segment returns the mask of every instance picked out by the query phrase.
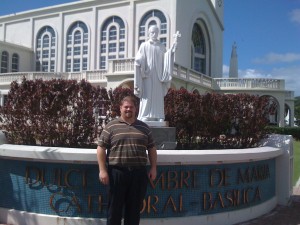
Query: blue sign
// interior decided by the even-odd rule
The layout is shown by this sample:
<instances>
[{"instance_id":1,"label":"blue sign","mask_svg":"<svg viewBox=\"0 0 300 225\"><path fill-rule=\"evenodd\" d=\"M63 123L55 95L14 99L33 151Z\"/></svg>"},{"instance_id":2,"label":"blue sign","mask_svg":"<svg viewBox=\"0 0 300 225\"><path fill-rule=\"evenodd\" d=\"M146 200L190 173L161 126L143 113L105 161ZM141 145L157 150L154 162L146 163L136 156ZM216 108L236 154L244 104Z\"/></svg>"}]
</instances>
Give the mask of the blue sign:
<instances>
[{"instance_id":1,"label":"blue sign","mask_svg":"<svg viewBox=\"0 0 300 225\"><path fill-rule=\"evenodd\" d=\"M157 179L153 182L149 182L148 189L141 212L142 218L159 218L204 215L236 210L260 204L275 196L275 159L245 163L207 165L184 165L158 166L158 172ZM30 212L52 215L79 217L106 218L107 188L100 183L98 177L98 165L50 163L0 159L1 194L0 207Z\"/></svg>"}]
</instances>

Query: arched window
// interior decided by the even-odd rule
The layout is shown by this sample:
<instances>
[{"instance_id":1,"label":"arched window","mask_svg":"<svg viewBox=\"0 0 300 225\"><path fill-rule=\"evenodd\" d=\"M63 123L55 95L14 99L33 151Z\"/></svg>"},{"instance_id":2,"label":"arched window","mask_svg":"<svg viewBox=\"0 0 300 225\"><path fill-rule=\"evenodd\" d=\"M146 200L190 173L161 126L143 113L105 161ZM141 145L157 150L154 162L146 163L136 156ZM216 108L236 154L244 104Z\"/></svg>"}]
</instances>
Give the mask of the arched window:
<instances>
[{"instance_id":1,"label":"arched window","mask_svg":"<svg viewBox=\"0 0 300 225\"><path fill-rule=\"evenodd\" d=\"M7 51L3 51L1 55L1 73L8 73L9 71L8 72L9 59L9 55Z\"/></svg>"},{"instance_id":2,"label":"arched window","mask_svg":"<svg viewBox=\"0 0 300 225\"><path fill-rule=\"evenodd\" d=\"M163 43L166 47L167 42L168 32L168 28L167 21L165 16L161 11L157 10L154 10L147 12L142 18L140 22L139 29L139 39L138 37L139 43L139 47L141 43L147 40L148 36L148 30L151 25L157 25L160 29L160 33L158 37L159 38L161 43Z\"/></svg>"},{"instance_id":3,"label":"arched window","mask_svg":"<svg viewBox=\"0 0 300 225\"><path fill-rule=\"evenodd\" d=\"M106 69L107 67L107 61L110 59L116 59L125 58L126 52L126 38L125 25L123 21L120 17L116 16L112 16L105 21L102 27L100 35L100 66L99 64L100 69Z\"/></svg>"},{"instance_id":4,"label":"arched window","mask_svg":"<svg viewBox=\"0 0 300 225\"><path fill-rule=\"evenodd\" d=\"M41 28L37 35L36 48L36 71L53 72L55 71L56 65L56 35L52 27L48 26L44 26L46 27Z\"/></svg>"},{"instance_id":5,"label":"arched window","mask_svg":"<svg viewBox=\"0 0 300 225\"><path fill-rule=\"evenodd\" d=\"M12 70L10 71L15 72L19 72L19 55L15 53L12 55Z\"/></svg>"},{"instance_id":6,"label":"arched window","mask_svg":"<svg viewBox=\"0 0 300 225\"><path fill-rule=\"evenodd\" d=\"M69 72L75 72L84 71L88 70L88 56L89 38L88 29L86 25L82 22L80 21L76 21L78 22L73 23L69 29L67 33L66 62L66 71Z\"/></svg>"},{"instance_id":7,"label":"arched window","mask_svg":"<svg viewBox=\"0 0 300 225\"><path fill-rule=\"evenodd\" d=\"M203 32L199 24L195 23L193 28L192 39L192 68L197 71L201 73L205 74L208 72L207 69L207 53L206 49L207 47L206 42L204 37Z\"/></svg>"}]
</instances>

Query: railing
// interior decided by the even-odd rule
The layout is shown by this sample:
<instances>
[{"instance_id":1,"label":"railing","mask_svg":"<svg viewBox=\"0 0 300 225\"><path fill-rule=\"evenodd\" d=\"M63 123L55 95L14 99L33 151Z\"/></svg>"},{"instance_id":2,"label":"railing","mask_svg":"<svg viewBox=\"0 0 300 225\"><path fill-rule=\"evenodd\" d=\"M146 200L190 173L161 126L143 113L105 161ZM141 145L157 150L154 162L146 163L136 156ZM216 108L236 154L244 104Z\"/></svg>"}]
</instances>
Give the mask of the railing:
<instances>
[{"instance_id":1,"label":"railing","mask_svg":"<svg viewBox=\"0 0 300 225\"><path fill-rule=\"evenodd\" d=\"M28 73L7 73L3 74L0 74L0 84L4 84L5 82L5 84L10 83L16 80L19 81L21 81L23 77L27 78L28 77Z\"/></svg>"},{"instance_id":2,"label":"railing","mask_svg":"<svg viewBox=\"0 0 300 225\"><path fill-rule=\"evenodd\" d=\"M45 80L58 79L73 79L79 81L83 79L85 79L88 81L93 82L106 81L105 74L107 74L107 71L86 71L84 72L60 73L44 72L22 72L10 73L0 74L0 85L3 84L1 85L9 84L14 81L21 82L23 78L30 80L41 79Z\"/></svg>"},{"instance_id":3,"label":"railing","mask_svg":"<svg viewBox=\"0 0 300 225\"><path fill-rule=\"evenodd\" d=\"M57 78L62 78L66 77L66 75L65 73L61 73L43 72L18 72L14 73L10 73L0 74L0 85L10 83L14 81L18 81L18 82L22 81L23 78L30 80L38 79L49 80Z\"/></svg>"},{"instance_id":4,"label":"railing","mask_svg":"<svg viewBox=\"0 0 300 225\"><path fill-rule=\"evenodd\" d=\"M196 83L196 84L212 88L213 80L212 78L203 74L179 65L175 63L174 67L173 76L178 78L181 79L185 80L189 82Z\"/></svg>"},{"instance_id":5,"label":"railing","mask_svg":"<svg viewBox=\"0 0 300 225\"><path fill-rule=\"evenodd\" d=\"M91 71L77 72L67 73L67 77L64 77L64 79L71 79L79 81L83 79L84 79L90 82L102 81L106 81L105 74L107 74L107 71L105 70L94 70L96 71Z\"/></svg>"},{"instance_id":6,"label":"railing","mask_svg":"<svg viewBox=\"0 0 300 225\"><path fill-rule=\"evenodd\" d=\"M200 73L190 69L183 67L178 64L175 63L173 72L173 76L185 81L190 82L197 83L195 84L201 85L212 88L212 78ZM120 74L129 73L133 75L134 71L134 58L130 58L132 59L116 60L111 60L109 61L109 65L108 74Z\"/></svg>"},{"instance_id":7,"label":"railing","mask_svg":"<svg viewBox=\"0 0 300 225\"><path fill-rule=\"evenodd\" d=\"M108 70L100 70L79 72L63 73L39 72L21 72L0 74L0 85L7 85L16 80L20 82L24 77L27 79L40 79L49 80L57 78L66 79L74 79L79 81L85 79L92 83L107 82L106 76L123 75L125 74L134 77L134 58L128 59L109 60ZM241 79L237 78L212 78L210 77L187 68L175 63L173 73L173 77L186 82L192 83L209 88L212 90L246 89L285 90L285 85L284 80L274 79L267 79L245 78ZM293 99L293 92L286 91L286 98Z\"/></svg>"},{"instance_id":8,"label":"railing","mask_svg":"<svg viewBox=\"0 0 300 225\"><path fill-rule=\"evenodd\" d=\"M107 71L105 70L99 70L97 71L90 71L86 72L86 79L91 82L96 81L106 81L105 74L107 74Z\"/></svg>"},{"instance_id":9,"label":"railing","mask_svg":"<svg viewBox=\"0 0 300 225\"><path fill-rule=\"evenodd\" d=\"M109 68L108 73L122 73L129 72L133 73L134 71L134 58L129 58L131 59L127 59L111 60L109 62Z\"/></svg>"},{"instance_id":10,"label":"railing","mask_svg":"<svg viewBox=\"0 0 300 225\"><path fill-rule=\"evenodd\" d=\"M245 78L241 79L235 78L216 78L214 79L215 83L215 88L218 89L266 89L279 90L283 90L285 89L285 85L284 80L274 79L258 78L260 79L254 78Z\"/></svg>"},{"instance_id":11,"label":"railing","mask_svg":"<svg viewBox=\"0 0 300 225\"><path fill-rule=\"evenodd\" d=\"M29 79L33 79L31 80L38 79L49 80L57 78L56 79L64 78L62 77L66 75L63 73L56 73L40 72L35 72L33 73L29 73L27 77L25 78Z\"/></svg>"}]
</instances>

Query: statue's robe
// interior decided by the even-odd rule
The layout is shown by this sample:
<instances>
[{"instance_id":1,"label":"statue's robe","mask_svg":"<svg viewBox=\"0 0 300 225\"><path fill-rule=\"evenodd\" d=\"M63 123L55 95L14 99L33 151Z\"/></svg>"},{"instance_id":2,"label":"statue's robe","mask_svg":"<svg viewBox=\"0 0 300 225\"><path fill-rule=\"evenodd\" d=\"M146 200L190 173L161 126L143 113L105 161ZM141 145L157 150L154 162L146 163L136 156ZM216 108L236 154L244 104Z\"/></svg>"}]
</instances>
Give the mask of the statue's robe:
<instances>
[{"instance_id":1,"label":"statue's robe","mask_svg":"<svg viewBox=\"0 0 300 225\"><path fill-rule=\"evenodd\" d=\"M149 40L143 43L142 43L137 54L135 58L135 72L134 79L135 95L140 98L140 105L139 110L138 119L145 121L151 121L164 120L165 116L164 111L164 98L170 86L172 77L174 60L174 53L170 50L166 51L165 46L159 42L154 42L151 40Z\"/></svg>"}]
</instances>

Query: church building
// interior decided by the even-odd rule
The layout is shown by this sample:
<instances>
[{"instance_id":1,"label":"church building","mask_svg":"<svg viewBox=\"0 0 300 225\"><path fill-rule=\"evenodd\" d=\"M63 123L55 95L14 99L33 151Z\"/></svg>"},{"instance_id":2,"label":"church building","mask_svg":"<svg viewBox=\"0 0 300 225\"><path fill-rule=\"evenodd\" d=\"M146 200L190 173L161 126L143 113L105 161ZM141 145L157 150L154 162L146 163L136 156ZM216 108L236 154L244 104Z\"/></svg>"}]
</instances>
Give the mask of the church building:
<instances>
[{"instance_id":1,"label":"church building","mask_svg":"<svg viewBox=\"0 0 300 225\"><path fill-rule=\"evenodd\" d=\"M175 89L185 88L189 91L204 94L208 92L229 93L245 93L272 96L278 103L277 117L273 121L280 126L285 126L285 113L289 108L290 118L294 118L293 92L285 90L284 80L268 79L241 79L235 76L228 78L222 78L223 56L224 6L223 0L83 0L59 5L26 11L0 17L0 51L1 59L0 82L0 103L3 103L8 92L10 83L15 80L21 80L24 76L28 79L50 79L57 78L81 80L85 79L94 85L108 88L125 87L133 88L134 64L134 58L142 42L147 41L148 29L151 25L156 25L160 28L159 39L169 49L173 42L173 36L178 30L181 34L175 56L175 62L171 87ZM293 120L288 124L293 126Z\"/></svg>"}]
</instances>

